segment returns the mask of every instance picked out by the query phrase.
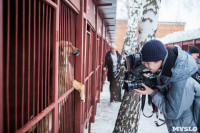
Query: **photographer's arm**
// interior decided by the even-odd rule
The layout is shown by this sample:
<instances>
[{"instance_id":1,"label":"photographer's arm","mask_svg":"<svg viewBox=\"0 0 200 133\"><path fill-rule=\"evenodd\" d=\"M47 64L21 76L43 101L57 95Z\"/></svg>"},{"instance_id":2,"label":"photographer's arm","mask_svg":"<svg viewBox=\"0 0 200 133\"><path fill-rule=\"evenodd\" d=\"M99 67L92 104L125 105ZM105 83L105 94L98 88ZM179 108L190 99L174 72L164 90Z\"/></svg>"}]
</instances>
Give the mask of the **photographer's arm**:
<instances>
[{"instance_id":1,"label":"photographer's arm","mask_svg":"<svg viewBox=\"0 0 200 133\"><path fill-rule=\"evenodd\" d=\"M194 94L195 94L191 89L189 90L186 89L185 84L186 81L184 79L183 81L179 81L179 83L172 84L172 85L169 91L168 90L167 96L165 96L159 92L156 92L154 91L150 88L145 85L142 86L147 90L143 91L139 90L135 90L136 93L139 94L147 94L152 96L152 100L155 105L160 109L167 118L172 119L177 119L180 117L184 110L188 109L192 105ZM181 86L177 84L183 84L183 87L179 87Z\"/></svg>"}]
</instances>

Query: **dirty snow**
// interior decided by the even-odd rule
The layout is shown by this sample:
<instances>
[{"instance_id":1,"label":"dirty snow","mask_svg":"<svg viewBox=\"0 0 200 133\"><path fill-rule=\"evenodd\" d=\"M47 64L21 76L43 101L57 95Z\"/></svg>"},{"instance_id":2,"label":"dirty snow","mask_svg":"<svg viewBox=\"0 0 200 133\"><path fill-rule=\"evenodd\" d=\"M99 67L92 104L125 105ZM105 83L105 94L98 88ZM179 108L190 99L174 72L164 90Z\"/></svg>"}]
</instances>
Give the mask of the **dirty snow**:
<instances>
[{"instance_id":1,"label":"dirty snow","mask_svg":"<svg viewBox=\"0 0 200 133\"><path fill-rule=\"evenodd\" d=\"M101 92L100 101L97 106L97 113L95 119L95 123L92 123L91 126L91 133L112 133L113 129L114 129L115 121L117 117L118 112L120 107L120 103L118 102L114 103L110 103L109 100L110 96L109 89L109 82L106 81L103 87L103 92ZM147 118L142 115L141 115L139 124L139 128L138 133L168 133L166 125L165 125L158 127L157 128L154 122L156 119L155 113L152 118ZM151 106L150 106L146 104L144 112L147 115L151 114L152 109ZM159 118L163 118L162 114ZM87 133L87 130L85 130L85 133ZM159 124L161 123L159 120Z\"/></svg>"}]
</instances>

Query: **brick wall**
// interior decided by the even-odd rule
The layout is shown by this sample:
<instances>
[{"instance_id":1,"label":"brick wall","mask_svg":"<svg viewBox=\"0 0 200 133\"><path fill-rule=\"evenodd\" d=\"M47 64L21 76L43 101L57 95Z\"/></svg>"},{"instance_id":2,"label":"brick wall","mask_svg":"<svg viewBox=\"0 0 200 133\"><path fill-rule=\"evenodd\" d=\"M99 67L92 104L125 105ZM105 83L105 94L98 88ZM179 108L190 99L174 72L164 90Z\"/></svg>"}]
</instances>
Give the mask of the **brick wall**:
<instances>
[{"instance_id":1,"label":"brick wall","mask_svg":"<svg viewBox=\"0 0 200 133\"><path fill-rule=\"evenodd\" d=\"M117 21L116 24L116 36L115 45L118 47L115 49L121 53L125 39L127 26L127 21Z\"/></svg>"},{"instance_id":2,"label":"brick wall","mask_svg":"<svg viewBox=\"0 0 200 133\"><path fill-rule=\"evenodd\" d=\"M180 31L184 31L185 25L184 23L158 23L157 28L156 38L162 38L169 34L173 33L174 32Z\"/></svg>"},{"instance_id":3,"label":"brick wall","mask_svg":"<svg viewBox=\"0 0 200 133\"><path fill-rule=\"evenodd\" d=\"M173 33L174 32L180 31L184 31L185 25L185 23L168 22L158 22L157 29L156 38L162 38L169 34ZM117 21L116 24L116 38L115 45L117 46L117 50L121 53L121 49L122 50L125 39L124 39L126 35L127 23L127 21ZM137 30L136 37L138 36L138 32Z\"/></svg>"}]
</instances>

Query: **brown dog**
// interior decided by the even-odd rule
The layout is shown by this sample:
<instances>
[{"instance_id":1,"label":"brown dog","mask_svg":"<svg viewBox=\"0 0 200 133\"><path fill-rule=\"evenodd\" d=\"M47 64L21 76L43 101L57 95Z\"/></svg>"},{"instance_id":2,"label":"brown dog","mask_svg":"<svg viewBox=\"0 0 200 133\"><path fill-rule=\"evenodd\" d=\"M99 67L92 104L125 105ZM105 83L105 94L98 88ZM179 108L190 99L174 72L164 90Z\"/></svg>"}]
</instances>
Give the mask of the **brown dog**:
<instances>
[{"instance_id":1,"label":"brown dog","mask_svg":"<svg viewBox=\"0 0 200 133\"><path fill-rule=\"evenodd\" d=\"M59 46L59 87L58 92L59 96L60 96L66 92L67 90L73 86L74 88L80 92L80 98L84 103L85 99L84 89L86 87L81 83L77 82L79 81L74 80L74 76L73 67L70 62L69 57L72 55L78 56L80 52L80 50L72 45L72 43L67 41L60 41ZM52 116L52 110L48 115L44 117L41 121L30 129L29 132L33 132L33 130L39 132L46 132L44 133L52 132L52 125L53 121ZM61 111L64 107L64 101L65 103L66 101L66 97L63 102L59 103L58 110L58 116L60 119ZM61 121L59 118L58 124L58 128L60 128ZM43 127L41 126L42 124L43 126ZM43 125L42 123L43 120Z\"/></svg>"}]
</instances>

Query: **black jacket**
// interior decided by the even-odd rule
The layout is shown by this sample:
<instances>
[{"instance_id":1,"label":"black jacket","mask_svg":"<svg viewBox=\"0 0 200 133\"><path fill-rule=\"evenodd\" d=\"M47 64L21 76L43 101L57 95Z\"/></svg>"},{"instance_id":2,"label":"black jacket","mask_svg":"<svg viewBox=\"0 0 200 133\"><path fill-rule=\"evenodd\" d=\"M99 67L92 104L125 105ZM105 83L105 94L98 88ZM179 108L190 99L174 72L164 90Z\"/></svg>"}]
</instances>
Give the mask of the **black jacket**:
<instances>
[{"instance_id":1,"label":"black jacket","mask_svg":"<svg viewBox=\"0 0 200 133\"><path fill-rule=\"evenodd\" d=\"M108 70L107 77L108 75L108 81L111 81L114 75L113 70L113 61L111 56L111 52L109 52L111 51L107 52L105 59L105 66ZM118 60L118 64L119 63L119 59L121 55L120 55L118 51L116 51L117 56Z\"/></svg>"}]
</instances>

